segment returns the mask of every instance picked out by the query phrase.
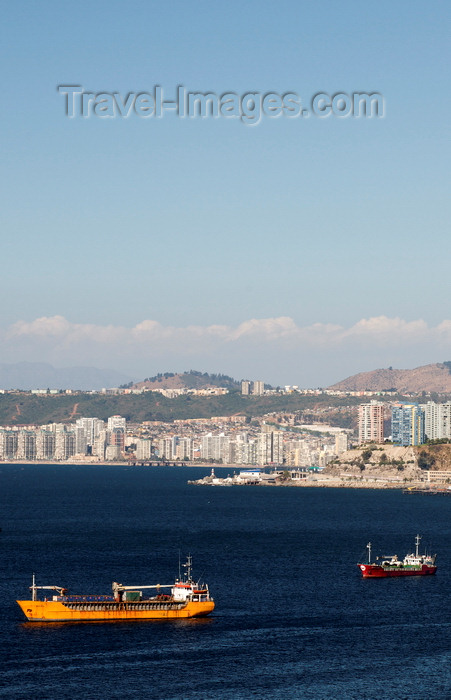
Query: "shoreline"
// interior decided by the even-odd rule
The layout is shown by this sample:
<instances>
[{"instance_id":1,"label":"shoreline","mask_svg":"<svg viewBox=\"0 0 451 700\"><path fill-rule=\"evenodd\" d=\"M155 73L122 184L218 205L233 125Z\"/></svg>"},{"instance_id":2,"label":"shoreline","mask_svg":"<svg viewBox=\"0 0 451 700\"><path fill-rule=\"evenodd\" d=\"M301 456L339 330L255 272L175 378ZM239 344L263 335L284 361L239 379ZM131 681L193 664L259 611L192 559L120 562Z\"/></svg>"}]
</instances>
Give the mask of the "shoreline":
<instances>
[{"instance_id":1,"label":"shoreline","mask_svg":"<svg viewBox=\"0 0 451 700\"><path fill-rule=\"evenodd\" d=\"M328 479L311 481L306 479L297 481L268 483L263 482L237 483L217 483L213 484L200 480L187 482L191 485L198 486L224 487L243 486L257 486L267 488L271 487L292 488L335 488L373 490L395 490L420 489L425 487L424 482L411 482L407 484L395 482L379 481L368 481L364 482L356 481L346 481L332 479ZM435 485L430 491L436 491Z\"/></svg>"},{"instance_id":2,"label":"shoreline","mask_svg":"<svg viewBox=\"0 0 451 700\"><path fill-rule=\"evenodd\" d=\"M370 479L370 478L335 477L327 475L321 476L317 474L312 478L266 483L265 481L248 483L244 482L230 483L220 477L213 484L209 475L193 481L189 481L189 485L216 486L240 486L255 485L265 487L300 488L338 488L384 490L412 490L425 489L433 492L441 487L443 490L443 484L423 481L411 480L405 482L388 480L383 478ZM0 462L0 466L28 466L32 467L47 466L56 466L65 467L76 466L89 468L93 466L106 467L145 467L149 469L160 468L175 469L179 468L222 469L240 469L243 465L214 465L207 463L200 464L184 463L180 465L176 463L159 465L135 464L124 461L95 461L90 462L82 461L41 461L16 460Z\"/></svg>"}]
</instances>

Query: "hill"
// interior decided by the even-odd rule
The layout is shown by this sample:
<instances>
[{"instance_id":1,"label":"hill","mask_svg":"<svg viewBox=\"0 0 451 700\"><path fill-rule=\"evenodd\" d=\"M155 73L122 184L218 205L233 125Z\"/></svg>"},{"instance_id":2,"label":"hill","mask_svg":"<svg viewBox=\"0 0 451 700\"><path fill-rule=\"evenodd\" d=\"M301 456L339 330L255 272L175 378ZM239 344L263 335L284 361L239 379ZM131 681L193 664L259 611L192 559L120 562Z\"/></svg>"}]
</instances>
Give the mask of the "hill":
<instances>
[{"instance_id":1,"label":"hill","mask_svg":"<svg viewBox=\"0 0 451 700\"><path fill-rule=\"evenodd\" d=\"M81 393L75 395L59 394L38 395L26 394L0 394L0 426L8 425L45 424L51 422L62 422L71 423L80 417L97 417L105 420L110 416L117 414L124 416L129 422L156 421L171 421L175 419L198 418L209 418L215 416L245 415L250 418L275 411L302 411L307 413L320 410L321 418L331 424L349 427L355 415L344 407L360 403L360 397L303 396L298 394L243 397L239 391L233 391L223 396L200 396L184 395L171 399L155 392L146 392L139 395L131 394L109 395ZM328 411L329 407L343 407L341 411Z\"/></svg>"},{"instance_id":2,"label":"hill","mask_svg":"<svg viewBox=\"0 0 451 700\"><path fill-rule=\"evenodd\" d=\"M140 389L144 388L149 390L154 389L201 389L217 387L224 387L230 389L237 389L241 383L231 377L221 374L213 374L203 373L193 370L182 373L168 373L160 374L131 385L134 388Z\"/></svg>"},{"instance_id":3,"label":"hill","mask_svg":"<svg viewBox=\"0 0 451 700\"><path fill-rule=\"evenodd\" d=\"M429 470L433 478L434 471L449 471L451 479L451 444L424 445L403 447L386 444L382 445L371 444L355 448L341 454L328 464L325 470L326 474L335 476L390 479L402 477L403 480L425 480Z\"/></svg>"},{"instance_id":4,"label":"hill","mask_svg":"<svg viewBox=\"0 0 451 700\"><path fill-rule=\"evenodd\" d=\"M396 390L399 394L418 393L437 393L442 394L451 392L451 362L445 362L421 366L410 370L389 368L360 373L350 377L329 387L330 389L346 391L363 391L367 390L378 391Z\"/></svg>"}]
</instances>

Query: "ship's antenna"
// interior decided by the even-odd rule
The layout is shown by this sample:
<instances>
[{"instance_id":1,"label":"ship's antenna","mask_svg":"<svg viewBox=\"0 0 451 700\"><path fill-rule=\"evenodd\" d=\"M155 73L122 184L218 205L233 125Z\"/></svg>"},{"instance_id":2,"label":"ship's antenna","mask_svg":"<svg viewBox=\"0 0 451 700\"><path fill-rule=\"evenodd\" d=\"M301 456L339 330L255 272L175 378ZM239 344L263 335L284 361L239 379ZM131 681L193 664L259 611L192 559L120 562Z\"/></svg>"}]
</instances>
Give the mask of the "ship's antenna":
<instances>
[{"instance_id":1,"label":"ship's antenna","mask_svg":"<svg viewBox=\"0 0 451 700\"><path fill-rule=\"evenodd\" d=\"M419 555L418 547L419 549L419 543L421 539L421 538L418 533L415 538L416 550L416 555L417 559Z\"/></svg>"},{"instance_id":2,"label":"ship's antenna","mask_svg":"<svg viewBox=\"0 0 451 700\"><path fill-rule=\"evenodd\" d=\"M187 554L187 560L185 564L183 565L185 569L186 567L187 572L186 573L188 582L189 581L191 581L191 575L192 561L192 557L190 553L188 556Z\"/></svg>"},{"instance_id":3,"label":"ship's antenna","mask_svg":"<svg viewBox=\"0 0 451 700\"><path fill-rule=\"evenodd\" d=\"M368 553L368 564L371 564L371 543L370 541L367 545Z\"/></svg>"},{"instance_id":4,"label":"ship's antenna","mask_svg":"<svg viewBox=\"0 0 451 700\"><path fill-rule=\"evenodd\" d=\"M32 577L32 588L31 586L32 594L32 600L35 601L36 599L36 588L35 579L35 575L33 572Z\"/></svg>"}]
</instances>

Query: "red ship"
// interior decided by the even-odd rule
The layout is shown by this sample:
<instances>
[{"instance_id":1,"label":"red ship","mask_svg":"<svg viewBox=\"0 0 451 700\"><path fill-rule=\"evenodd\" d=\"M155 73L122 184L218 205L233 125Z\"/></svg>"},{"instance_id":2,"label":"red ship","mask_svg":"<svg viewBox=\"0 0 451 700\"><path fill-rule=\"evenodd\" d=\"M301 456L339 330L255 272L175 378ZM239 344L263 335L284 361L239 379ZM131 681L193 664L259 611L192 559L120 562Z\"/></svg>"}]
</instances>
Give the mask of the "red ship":
<instances>
[{"instance_id":1,"label":"red ship","mask_svg":"<svg viewBox=\"0 0 451 700\"><path fill-rule=\"evenodd\" d=\"M419 545L421 537L416 535L415 542L416 548L414 553L406 555L403 560L399 560L396 555L376 558L375 562L371 564L371 543L367 544L368 554L368 563L359 563L358 566L364 578L373 578L427 575L432 575L436 573L437 567L435 563L437 555L419 554Z\"/></svg>"}]
</instances>

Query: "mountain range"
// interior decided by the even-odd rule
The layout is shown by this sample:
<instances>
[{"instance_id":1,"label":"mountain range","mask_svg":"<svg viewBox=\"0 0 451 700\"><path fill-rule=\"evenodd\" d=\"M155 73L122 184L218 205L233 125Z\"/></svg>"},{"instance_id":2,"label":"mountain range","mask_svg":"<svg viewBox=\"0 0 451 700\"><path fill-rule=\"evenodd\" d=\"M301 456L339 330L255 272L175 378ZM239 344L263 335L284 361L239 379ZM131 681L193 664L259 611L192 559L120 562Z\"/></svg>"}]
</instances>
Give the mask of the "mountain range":
<instances>
[{"instance_id":1,"label":"mountain range","mask_svg":"<svg viewBox=\"0 0 451 700\"><path fill-rule=\"evenodd\" d=\"M76 367L56 368L47 363L29 362L20 362L15 364L0 363L0 389L17 389L21 390L42 389L68 389L86 391L122 386L137 388L156 389L178 389L182 388L199 389L218 386L226 387L230 389L239 389L240 383L228 375L203 373L193 370L181 373L164 373L134 383L130 377L114 370L104 370L93 367ZM344 391L380 391L393 390L399 393L451 393L451 361L420 366L414 369L378 369L353 375L327 388Z\"/></svg>"}]
</instances>

